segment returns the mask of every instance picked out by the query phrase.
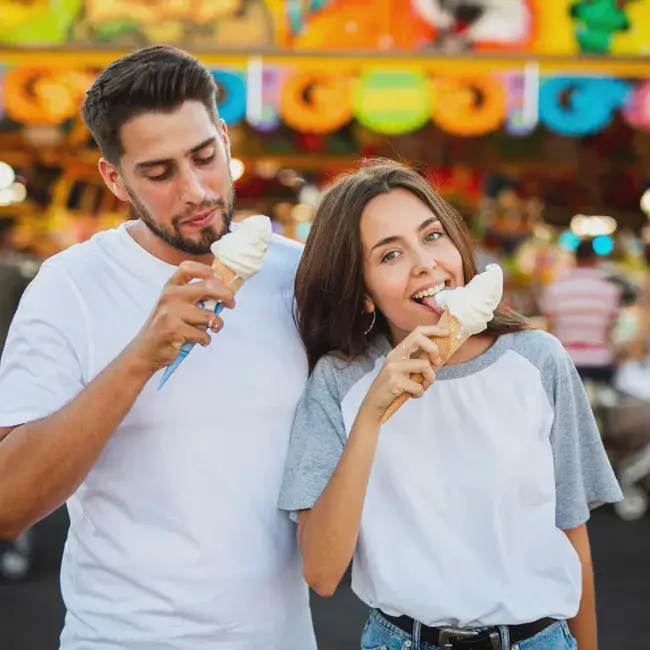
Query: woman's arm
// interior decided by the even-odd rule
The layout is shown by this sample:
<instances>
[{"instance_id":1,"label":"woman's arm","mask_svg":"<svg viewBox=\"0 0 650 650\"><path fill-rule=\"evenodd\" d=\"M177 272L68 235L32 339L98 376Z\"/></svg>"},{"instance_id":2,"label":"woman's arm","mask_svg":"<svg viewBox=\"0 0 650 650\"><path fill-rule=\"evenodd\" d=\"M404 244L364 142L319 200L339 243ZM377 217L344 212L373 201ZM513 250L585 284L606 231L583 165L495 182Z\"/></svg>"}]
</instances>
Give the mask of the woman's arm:
<instances>
[{"instance_id":1,"label":"woman's arm","mask_svg":"<svg viewBox=\"0 0 650 650\"><path fill-rule=\"evenodd\" d=\"M582 569L582 595L579 610L576 616L568 622L572 634L576 639L579 650L598 650L594 577L589 539L586 523L576 528L564 531L579 556Z\"/></svg>"},{"instance_id":2,"label":"woman's arm","mask_svg":"<svg viewBox=\"0 0 650 650\"><path fill-rule=\"evenodd\" d=\"M395 349L387 355L386 362L365 397L337 465L325 488L311 510L302 510L299 516L298 540L303 556L303 573L306 581L320 596L331 596L340 582L352 558L357 541L364 503L373 463L383 414L395 398L405 392L419 398L433 383L435 378L430 359L439 357L439 349L429 336L449 336L449 331L436 326L418 327ZM411 376L420 372L424 378L424 384L417 383ZM411 358L411 355L424 353L427 358Z\"/></svg>"},{"instance_id":3,"label":"woman's arm","mask_svg":"<svg viewBox=\"0 0 650 650\"><path fill-rule=\"evenodd\" d=\"M356 544L365 497L376 448L380 424L377 419L369 419L360 413L355 423L336 469L323 493L311 510L302 510L299 515L298 539L303 557L303 571L306 582L320 595L326 597L333 595L352 558Z\"/></svg>"}]
</instances>

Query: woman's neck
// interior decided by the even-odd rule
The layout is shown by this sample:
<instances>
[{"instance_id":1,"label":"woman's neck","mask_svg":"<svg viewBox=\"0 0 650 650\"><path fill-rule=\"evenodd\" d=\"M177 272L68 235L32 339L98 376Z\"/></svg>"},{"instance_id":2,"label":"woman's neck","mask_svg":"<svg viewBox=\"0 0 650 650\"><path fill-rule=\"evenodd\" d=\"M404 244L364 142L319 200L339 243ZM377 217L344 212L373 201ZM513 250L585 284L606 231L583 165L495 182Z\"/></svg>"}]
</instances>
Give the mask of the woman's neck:
<instances>
[{"instance_id":1,"label":"woman's neck","mask_svg":"<svg viewBox=\"0 0 650 650\"><path fill-rule=\"evenodd\" d=\"M477 334L469 338L446 363L445 365L459 365L483 354L494 345L498 337L487 334Z\"/></svg>"}]
</instances>

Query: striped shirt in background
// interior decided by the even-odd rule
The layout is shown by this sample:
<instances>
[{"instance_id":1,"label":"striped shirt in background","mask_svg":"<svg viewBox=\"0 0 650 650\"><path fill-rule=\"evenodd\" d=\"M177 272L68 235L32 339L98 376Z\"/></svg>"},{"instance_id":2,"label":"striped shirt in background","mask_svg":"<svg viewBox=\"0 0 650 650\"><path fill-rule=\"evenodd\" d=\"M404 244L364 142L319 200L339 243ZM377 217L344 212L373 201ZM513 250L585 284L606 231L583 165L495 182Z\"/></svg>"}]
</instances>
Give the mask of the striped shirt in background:
<instances>
[{"instance_id":1,"label":"striped shirt in background","mask_svg":"<svg viewBox=\"0 0 650 650\"><path fill-rule=\"evenodd\" d=\"M557 281L546 289L541 304L543 313L552 319L553 333L561 342L578 368L602 368L612 366L614 359L614 355L610 332L621 307L621 290L605 276L600 270L592 268L577 268L560 276Z\"/></svg>"}]
</instances>

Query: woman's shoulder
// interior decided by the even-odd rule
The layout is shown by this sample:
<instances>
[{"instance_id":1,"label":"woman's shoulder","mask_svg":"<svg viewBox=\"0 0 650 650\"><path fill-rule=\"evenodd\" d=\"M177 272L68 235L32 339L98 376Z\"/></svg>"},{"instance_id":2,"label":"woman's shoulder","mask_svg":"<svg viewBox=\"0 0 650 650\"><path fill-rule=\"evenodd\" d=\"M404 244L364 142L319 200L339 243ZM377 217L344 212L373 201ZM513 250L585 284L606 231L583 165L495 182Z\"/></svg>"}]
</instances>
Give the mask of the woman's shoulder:
<instances>
[{"instance_id":1,"label":"woman's shoulder","mask_svg":"<svg viewBox=\"0 0 650 650\"><path fill-rule=\"evenodd\" d=\"M309 382L310 387L327 387L330 393L335 393L341 400L353 384L357 383L360 379L374 370L378 361L382 360L387 352L388 343L376 342L363 352L353 358L340 352L331 352L321 357L317 363L311 376Z\"/></svg>"},{"instance_id":2,"label":"woman's shoulder","mask_svg":"<svg viewBox=\"0 0 650 650\"><path fill-rule=\"evenodd\" d=\"M542 370L565 365L569 359L568 354L558 339L550 333L537 329L531 329L503 335L500 338L504 349L512 351L524 357L539 369Z\"/></svg>"}]
</instances>

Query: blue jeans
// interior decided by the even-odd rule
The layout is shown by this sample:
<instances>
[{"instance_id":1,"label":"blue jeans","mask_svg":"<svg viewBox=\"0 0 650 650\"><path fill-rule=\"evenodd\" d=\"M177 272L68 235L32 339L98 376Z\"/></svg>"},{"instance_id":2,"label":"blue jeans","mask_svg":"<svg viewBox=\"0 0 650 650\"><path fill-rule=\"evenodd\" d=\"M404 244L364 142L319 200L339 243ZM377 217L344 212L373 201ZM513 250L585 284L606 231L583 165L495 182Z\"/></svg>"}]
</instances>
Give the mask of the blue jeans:
<instances>
[{"instance_id":1,"label":"blue jeans","mask_svg":"<svg viewBox=\"0 0 650 650\"><path fill-rule=\"evenodd\" d=\"M419 627L416 623L413 635L409 635L387 621L378 610L372 610L370 617L364 629L361 641L361 650L437 650L436 646L421 642L419 636ZM516 644L511 644L507 636L507 628L501 628L502 650L576 650L577 645L565 621L558 621L532 637Z\"/></svg>"}]
</instances>

